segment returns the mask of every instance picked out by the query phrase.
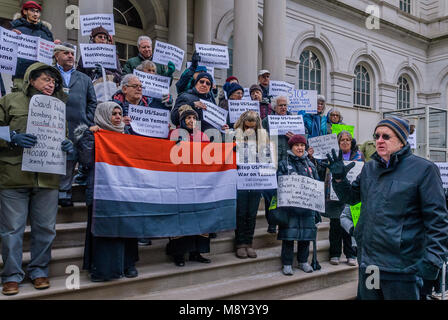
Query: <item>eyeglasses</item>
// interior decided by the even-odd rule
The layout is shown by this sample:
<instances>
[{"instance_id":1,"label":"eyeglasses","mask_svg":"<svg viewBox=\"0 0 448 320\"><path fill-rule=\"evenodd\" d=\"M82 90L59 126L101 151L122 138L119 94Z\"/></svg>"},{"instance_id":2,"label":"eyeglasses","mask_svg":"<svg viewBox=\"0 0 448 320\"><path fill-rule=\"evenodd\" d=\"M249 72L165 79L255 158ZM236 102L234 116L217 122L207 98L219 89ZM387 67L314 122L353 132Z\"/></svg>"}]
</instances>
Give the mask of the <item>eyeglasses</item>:
<instances>
[{"instance_id":1,"label":"eyeglasses","mask_svg":"<svg viewBox=\"0 0 448 320\"><path fill-rule=\"evenodd\" d=\"M391 139L393 137L388 134L383 134L381 135L376 133L374 134L373 135L374 140L379 140L382 136L383 140L385 140L386 141Z\"/></svg>"},{"instance_id":2,"label":"eyeglasses","mask_svg":"<svg viewBox=\"0 0 448 320\"><path fill-rule=\"evenodd\" d=\"M206 84L207 86L211 86L211 83L209 81L203 80L199 80L199 83L202 84Z\"/></svg>"},{"instance_id":3,"label":"eyeglasses","mask_svg":"<svg viewBox=\"0 0 448 320\"><path fill-rule=\"evenodd\" d=\"M100 39L106 39L107 41L108 37L105 35L97 35L96 37Z\"/></svg>"},{"instance_id":4,"label":"eyeglasses","mask_svg":"<svg viewBox=\"0 0 448 320\"><path fill-rule=\"evenodd\" d=\"M41 12L37 9L35 8L32 8L28 9L29 12L34 13L39 13Z\"/></svg>"},{"instance_id":5,"label":"eyeglasses","mask_svg":"<svg viewBox=\"0 0 448 320\"><path fill-rule=\"evenodd\" d=\"M130 87L135 89L139 88L137 89L141 89L144 87L141 85L136 84L132 85L127 85L125 86Z\"/></svg>"}]
</instances>

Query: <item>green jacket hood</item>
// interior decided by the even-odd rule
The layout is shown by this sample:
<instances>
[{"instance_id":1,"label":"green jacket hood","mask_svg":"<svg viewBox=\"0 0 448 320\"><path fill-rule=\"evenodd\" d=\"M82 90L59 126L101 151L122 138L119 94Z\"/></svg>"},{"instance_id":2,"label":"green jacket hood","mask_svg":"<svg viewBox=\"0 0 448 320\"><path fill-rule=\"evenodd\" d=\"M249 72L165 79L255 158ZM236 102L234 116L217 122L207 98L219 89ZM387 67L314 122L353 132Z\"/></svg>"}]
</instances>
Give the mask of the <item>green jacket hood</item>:
<instances>
[{"instance_id":1,"label":"green jacket hood","mask_svg":"<svg viewBox=\"0 0 448 320\"><path fill-rule=\"evenodd\" d=\"M53 71L56 75L57 79L56 80L56 85L55 90L52 96L57 98L61 100L65 103L69 97L64 93L63 88L63 80L59 70L54 67L48 65L40 62L36 62L29 67L26 71L24 78L23 88L22 89L24 94L29 97L32 95L31 92L30 76L33 71L42 70L48 69Z\"/></svg>"}]
</instances>

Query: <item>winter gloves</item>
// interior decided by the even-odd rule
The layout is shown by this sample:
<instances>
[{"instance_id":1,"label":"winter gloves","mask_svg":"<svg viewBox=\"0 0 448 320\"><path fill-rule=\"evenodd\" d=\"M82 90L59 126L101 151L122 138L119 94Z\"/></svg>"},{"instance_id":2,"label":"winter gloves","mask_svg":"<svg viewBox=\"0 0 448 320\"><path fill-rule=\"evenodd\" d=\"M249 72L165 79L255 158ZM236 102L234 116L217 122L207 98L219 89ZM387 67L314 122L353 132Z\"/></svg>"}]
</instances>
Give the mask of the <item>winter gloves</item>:
<instances>
[{"instance_id":1,"label":"winter gloves","mask_svg":"<svg viewBox=\"0 0 448 320\"><path fill-rule=\"evenodd\" d=\"M11 133L11 145L16 146L24 148L30 148L34 146L37 142L37 137L31 134L15 133L17 132L13 131Z\"/></svg>"},{"instance_id":2,"label":"winter gloves","mask_svg":"<svg viewBox=\"0 0 448 320\"><path fill-rule=\"evenodd\" d=\"M67 139L63 141L61 145L62 147L61 146L62 151L66 152L68 154L73 154L75 150L74 147L73 143L69 140Z\"/></svg>"},{"instance_id":3,"label":"winter gloves","mask_svg":"<svg viewBox=\"0 0 448 320\"><path fill-rule=\"evenodd\" d=\"M330 163L326 164L322 164L330 170L334 180L342 180L346 177L348 172L355 166L355 163L353 162L345 166L343 161L342 150L339 150L339 154L337 157L335 149L332 149L332 156L329 154L327 154L328 162Z\"/></svg>"}]
</instances>

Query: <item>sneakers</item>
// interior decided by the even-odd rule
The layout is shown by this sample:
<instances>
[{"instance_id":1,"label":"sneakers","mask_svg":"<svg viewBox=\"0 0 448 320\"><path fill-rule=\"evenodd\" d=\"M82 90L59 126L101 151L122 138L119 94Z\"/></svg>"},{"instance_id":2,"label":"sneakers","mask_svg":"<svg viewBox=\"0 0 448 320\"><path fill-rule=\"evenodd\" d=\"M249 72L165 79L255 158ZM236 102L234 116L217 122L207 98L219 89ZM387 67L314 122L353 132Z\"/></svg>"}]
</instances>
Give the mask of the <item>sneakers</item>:
<instances>
[{"instance_id":1,"label":"sneakers","mask_svg":"<svg viewBox=\"0 0 448 320\"><path fill-rule=\"evenodd\" d=\"M294 273L292 266L293 265L284 265L282 271L283 274L287 276L292 276Z\"/></svg>"},{"instance_id":2,"label":"sneakers","mask_svg":"<svg viewBox=\"0 0 448 320\"><path fill-rule=\"evenodd\" d=\"M311 268L310 264L306 263L299 263L298 265L298 269L302 270L306 273L312 273L313 271L312 266Z\"/></svg>"},{"instance_id":3,"label":"sneakers","mask_svg":"<svg viewBox=\"0 0 448 320\"><path fill-rule=\"evenodd\" d=\"M175 256L174 257L174 262L176 266L180 267L184 267L185 265L185 260L184 255L177 255Z\"/></svg>"},{"instance_id":4,"label":"sneakers","mask_svg":"<svg viewBox=\"0 0 448 320\"><path fill-rule=\"evenodd\" d=\"M239 247L241 248L237 248L236 252L236 256L241 259L245 259L249 257L248 256L247 251L245 247Z\"/></svg>"},{"instance_id":5,"label":"sneakers","mask_svg":"<svg viewBox=\"0 0 448 320\"><path fill-rule=\"evenodd\" d=\"M39 277L41 278L37 278L32 281L35 289L39 290L43 290L48 288L50 287L50 283L48 278L46 277Z\"/></svg>"},{"instance_id":6,"label":"sneakers","mask_svg":"<svg viewBox=\"0 0 448 320\"><path fill-rule=\"evenodd\" d=\"M350 266L357 266L357 260L354 258L348 258L347 260L347 264Z\"/></svg>"},{"instance_id":7,"label":"sneakers","mask_svg":"<svg viewBox=\"0 0 448 320\"><path fill-rule=\"evenodd\" d=\"M257 254L255 250L251 247L247 247L246 249L247 255L250 258L257 258Z\"/></svg>"},{"instance_id":8,"label":"sneakers","mask_svg":"<svg viewBox=\"0 0 448 320\"><path fill-rule=\"evenodd\" d=\"M18 282L5 282L7 283L3 283L3 287L2 292L3 295L10 296L15 295L19 293L19 286Z\"/></svg>"},{"instance_id":9,"label":"sneakers","mask_svg":"<svg viewBox=\"0 0 448 320\"><path fill-rule=\"evenodd\" d=\"M152 243L151 239L147 238L140 238L142 239L138 239L138 245L141 246L147 246L152 245Z\"/></svg>"},{"instance_id":10,"label":"sneakers","mask_svg":"<svg viewBox=\"0 0 448 320\"><path fill-rule=\"evenodd\" d=\"M330 260L330 264L335 265L339 265L339 257L332 257Z\"/></svg>"}]
</instances>

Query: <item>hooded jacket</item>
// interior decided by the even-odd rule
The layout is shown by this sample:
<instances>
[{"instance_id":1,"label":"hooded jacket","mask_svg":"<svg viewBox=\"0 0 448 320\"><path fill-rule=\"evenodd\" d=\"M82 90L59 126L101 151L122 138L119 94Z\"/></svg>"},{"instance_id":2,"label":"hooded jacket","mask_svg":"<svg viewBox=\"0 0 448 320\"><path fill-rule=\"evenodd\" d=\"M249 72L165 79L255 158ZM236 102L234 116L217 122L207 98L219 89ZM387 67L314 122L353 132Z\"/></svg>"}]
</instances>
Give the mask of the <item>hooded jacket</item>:
<instances>
[{"instance_id":1,"label":"hooded jacket","mask_svg":"<svg viewBox=\"0 0 448 320\"><path fill-rule=\"evenodd\" d=\"M19 133L26 133L29 107L30 100L34 94L42 94L31 86L29 81L31 72L36 70L51 69L54 71L57 77L56 82L59 83L52 96L66 102L67 96L63 91L62 78L58 70L52 67L42 63L35 63L27 69L24 78L24 83L22 91L11 93L0 99L0 126L10 126L10 130ZM42 188L59 189L60 175L21 171L22 162L23 148L19 147L10 147L5 141L0 141L0 189L27 188L39 187Z\"/></svg>"}]
</instances>

